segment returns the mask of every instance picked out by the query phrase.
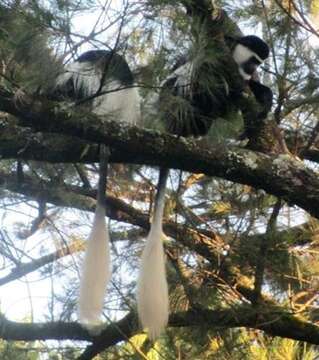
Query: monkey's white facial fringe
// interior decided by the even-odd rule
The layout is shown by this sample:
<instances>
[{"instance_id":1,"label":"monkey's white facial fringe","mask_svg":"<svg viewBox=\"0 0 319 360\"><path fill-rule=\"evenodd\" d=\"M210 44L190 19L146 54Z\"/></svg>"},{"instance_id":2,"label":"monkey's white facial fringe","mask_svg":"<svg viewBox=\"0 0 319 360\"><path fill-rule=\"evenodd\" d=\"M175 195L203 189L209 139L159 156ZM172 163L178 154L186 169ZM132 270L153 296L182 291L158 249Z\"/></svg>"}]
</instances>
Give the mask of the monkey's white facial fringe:
<instances>
[{"instance_id":1,"label":"monkey's white facial fringe","mask_svg":"<svg viewBox=\"0 0 319 360\"><path fill-rule=\"evenodd\" d=\"M90 329L99 324L103 308L104 298L107 286L111 276L109 241L109 235L105 218L105 210L102 206L98 204L95 213L91 232L87 241L87 246L83 266L83 271L80 284L80 291L78 303L78 315L80 323L87 328Z\"/></svg>"},{"instance_id":2,"label":"monkey's white facial fringe","mask_svg":"<svg viewBox=\"0 0 319 360\"><path fill-rule=\"evenodd\" d=\"M232 55L234 60L237 64L239 68L239 72L245 81L246 80L250 80L252 76L249 74L245 73L241 66L252 57L254 57L258 59L261 63L263 62L258 55L251 50L245 46L241 44L237 44L234 50Z\"/></svg>"},{"instance_id":3,"label":"monkey's white facial fringe","mask_svg":"<svg viewBox=\"0 0 319 360\"><path fill-rule=\"evenodd\" d=\"M142 256L137 287L137 302L139 318L143 327L148 329L149 336L153 341L157 338L168 323L169 311L168 289L166 277L165 264L165 260L162 239L164 236L161 223L154 219L150 232L147 238L145 247Z\"/></svg>"}]
</instances>

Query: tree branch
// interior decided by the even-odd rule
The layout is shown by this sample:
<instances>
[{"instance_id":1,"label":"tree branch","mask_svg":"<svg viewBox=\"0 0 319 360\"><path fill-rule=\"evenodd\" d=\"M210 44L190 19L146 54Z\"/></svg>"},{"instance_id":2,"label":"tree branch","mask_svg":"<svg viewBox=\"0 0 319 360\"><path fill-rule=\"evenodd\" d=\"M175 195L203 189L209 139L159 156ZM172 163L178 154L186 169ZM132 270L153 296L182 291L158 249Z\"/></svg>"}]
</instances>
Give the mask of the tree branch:
<instances>
[{"instance_id":1,"label":"tree branch","mask_svg":"<svg viewBox=\"0 0 319 360\"><path fill-rule=\"evenodd\" d=\"M9 190L26 196L30 199L39 200L44 200L58 206L73 207L82 210L94 212L96 203L96 190L86 189L76 186L66 185L62 186L57 184L53 187L51 182L42 180L40 181L36 180L25 174L23 183L19 182L15 175L5 173L0 171L0 184ZM218 254L214 254L213 249L218 252L224 245L222 238L213 231L198 230L184 225L180 225L170 221L165 221L164 226L165 233L175 239L181 242L188 247L213 263L218 263L217 258ZM107 214L111 219L127 223L138 226L148 231L150 226L149 221L149 215L138 210L121 200L112 196L106 196L106 202Z\"/></svg>"},{"instance_id":2,"label":"tree branch","mask_svg":"<svg viewBox=\"0 0 319 360\"><path fill-rule=\"evenodd\" d=\"M65 256L72 254L83 249L83 242L74 242L68 246L60 249L54 252L39 258L27 263L22 263L17 266L11 270L10 274L0 278L0 286L1 286L15 280L20 278L25 275L34 271Z\"/></svg>"},{"instance_id":3,"label":"tree branch","mask_svg":"<svg viewBox=\"0 0 319 360\"><path fill-rule=\"evenodd\" d=\"M293 315L279 308L268 306L256 309L245 306L238 306L240 307L230 309L218 310L198 309L170 315L169 326L175 327L194 326L201 326L206 325L212 329L243 327L262 330L272 336L278 336L307 342L313 344L319 345L319 327ZM3 317L0 318L0 337L5 340L21 340L28 341L53 339L58 340L70 339L75 340L91 341L92 345L77 359L82 360L90 359L95 355L109 347L129 338L138 332L136 316L130 313L119 321L113 324L108 325L99 335L95 336L90 335L88 331L83 328L77 323L64 323L60 322L44 323L37 323L29 324L10 321Z\"/></svg>"},{"instance_id":4,"label":"tree branch","mask_svg":"<svg viewBox=\"0 0 319 360\"><path fill-rule=\"evenodd\" d=\"M17 159L41 161L53 163L89 163L98 162L98 146L75 137L59 134L36 132L29 128L23 128L18 126L11 121L0 121L0 157L3 159ZM300 145L298 149L302 158L319 163L319 150L316 143L308 150L305 145ZM124 163L132 161L128 154L124 154L114 148L110 160L111 163ZM294 145L289 139L287 144L292 152L294 152Z\"/></svg>"},{"instance_id":5,"label":"tree branch","mask_svg":"<svg viewBox=\"0 0 319 360\"><path fill-rule=\"evenodd\" d=\"M103 143L117 150L122 158L123 162L162 166L170 168L176 168L192 172L203 173L207 175L221 177L228 180L252 186L258 189L263 189L269 193L282 198L291 204L297 205L304 209L314 216L319 218L319 180L316 173L304 167L302 163L290 158L287 154L276 157L243 149L212 148L204 148L199 141L177 138L172 135L128 126L111 121L104 121L93 114L80 114L60 110L52 104L45 106L41 103L33 104L28 103L16 104L11 94L0 88L0 110L6 111L18 117L21 125L31 127L39 131L61 133L77 137L95 143Z\"/></svg>"}]
</instances>

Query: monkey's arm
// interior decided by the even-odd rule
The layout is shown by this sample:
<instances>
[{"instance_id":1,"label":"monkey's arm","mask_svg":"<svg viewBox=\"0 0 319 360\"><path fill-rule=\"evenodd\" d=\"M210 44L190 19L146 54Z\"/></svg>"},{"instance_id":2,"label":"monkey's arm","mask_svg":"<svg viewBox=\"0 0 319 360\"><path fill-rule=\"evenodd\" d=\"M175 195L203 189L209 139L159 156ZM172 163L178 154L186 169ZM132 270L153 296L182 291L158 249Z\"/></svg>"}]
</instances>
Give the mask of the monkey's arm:
<instances>
[{"instance_id":1,"label":"monkey's arm","mask_svg":"<svg viewBox=\"0 0 319 360\"><path fill-rule=\"evenodd\" d=\"M272 90L268 87L262 84L258 81L250 79L248 83L250 89L254 95L256 100L261 107L261 111L258 114L258 119L262 119L266 118L271 109L273 101L273 94Z\"/></svg>"}]
</instances>

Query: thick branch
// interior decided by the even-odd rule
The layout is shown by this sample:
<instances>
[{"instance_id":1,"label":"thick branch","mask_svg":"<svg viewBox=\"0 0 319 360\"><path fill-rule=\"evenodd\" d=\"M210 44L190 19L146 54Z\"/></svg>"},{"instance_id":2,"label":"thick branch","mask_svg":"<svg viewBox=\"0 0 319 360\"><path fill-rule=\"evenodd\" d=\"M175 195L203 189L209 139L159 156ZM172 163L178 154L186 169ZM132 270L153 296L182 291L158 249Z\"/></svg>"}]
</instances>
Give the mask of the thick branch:
<instances>
[{"instance_id":1,"label":"thick branch","mask_svg":"<svg viewBox=\"0 0 319 360\"><path fill-rule=\"evenodd\" d=\"M0 155L2 159L18 158L26 160L33 160L57 163L70 163L79 162L84 163L91 162L98 162L98 146L93 144L88 145L87 141L81 140L79 138L70 136L64 136L60 134L50 134L32 131L32 129L19 127L13 121L0 119Z\"/></svg>"},{"instance_id":2,"label":"thick branch","mask_svg":"<svg viewBox=\"0 0 319 360\"><path fill-rule=\"evenodd\" d=\"M0 158L5 159L17 159L41 161L55 163L89 163L98 162L98 146L95 144L88 144L87 141L75 137L58 134L50 134L38 132L36 133L29 128L23 128L16 125L9 121L0 121ZM304 146L299 145L299 150L302 158L315 162L319 162L319 151L315 143L309 150ZM112 163L124 163L130 161L128 155L113 149L110 161ZM288 146L293 153L294 151L294 144L290 144L288 140Z\"/></svg>"},{"instance_id":3,"label":"thick branch","mask_svg":"<svg viewBox=\"0 0 319 360\"><path fill-rule=\"evenodd\" d=\"M27 341L55 339L56 340L64 340L68 339L73 340L92 341L96 341L99 337L103 337L105 342L105 348L126 339L132 335L133 331L137 331L135 316L131 314L129 314L119 321L109 325L102 331L101 335L97 336L92 335L78 323L72 322L68 323L60 322L32 323L25 323L10 321L2 316L0 319L0 338L7 340L22 340Z\"/></svg>"},{"instance_id":4,"label":"thick branch","mask_svg":"<svg viewBox=\"0 0 319 360\"><path fill-rule=\"evenodd\" d=\"M318 345L319 343L319 327L290 314L278 308L269 306L256 309L252 309L245 306L230 309L220 310L212 310L198 309L181 313L174 314L170 316L169 325L174 327L191 326L201 326L206 325L213 329L219 328L245 327L262 330L270 335L294 339ZM138 332L136 316L130 313L121 320L106 327L99 336L94 336L91 335L77 323L64 323L60 322L46 323L37 323L29 324L9 321L3 317L0 320L0 338L7 340L23 340L28 341L53 339L58 340L70 339L79 340L92 341L93 343L79 359L89 359L108 347L127 339Z\"/></svg>"},{"instance_id":5,"label":"thick branch","mask_svg":"<svg viewBox=\"0 0 319 360\"><path fill-rule=\"evenodd\" d=\"M170 326L202 326L204 323L213 328L215 327L220 328L245 327L263 330L268 334L274 336L278 336L308 342L314 344L319 344L319 327L300 318L299 318L277 308L269 306L270 307L261 307L254 309L250 307L239 307L235 309L217 311L211 310L202 310L190 311L180 314L175 314L170 317Z\"/></svg>"},{"instance_id":6,"label":"thick branch","mask_svg":"<svg viewBox=\"0 0 319 360\"><path fill-rule=\"evenodd\" d=\"M67 134L71 136L77 136L85 140L97 143L104 143L119 151L123 158L123 162L138 163L176 168L192 172L204 173L211 176L218 176L228 180L250 185L256 188L263 189L269 193L283 198L291 204L296 204L314 216L319 217L319 180L316 173L304 167L301 162L293 160L286 155L275 157L243 149L231 150L223 148L203 148L198 142L182 138L178 139L171 135L122 125L112 121L104 121L91 114L79 114L62 111L52 107L45 107L41 105L23 104L16 105L11 94L4 93L3 88L0 92L0 109L7 111L18 117L21 125L32 127L36 130Z\"/></svg>"}]
</instances>

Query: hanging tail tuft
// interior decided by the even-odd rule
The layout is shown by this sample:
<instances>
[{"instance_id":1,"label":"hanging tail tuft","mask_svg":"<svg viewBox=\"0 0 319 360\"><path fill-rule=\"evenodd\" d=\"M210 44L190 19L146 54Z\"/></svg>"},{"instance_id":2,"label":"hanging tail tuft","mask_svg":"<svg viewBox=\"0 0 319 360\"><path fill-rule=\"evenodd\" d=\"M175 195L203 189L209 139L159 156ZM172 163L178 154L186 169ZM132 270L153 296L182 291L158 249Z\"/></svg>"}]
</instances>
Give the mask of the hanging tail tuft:
<instances>
[{"instance_id":1,"label":"hanging tail tuft","mask_svg":"<svg viewBox=\"0 0 319 360\"><path fill-rule=\"evenodd\" d=\"M165 258L163 246L163 242L164 234L162 228L163 212L164 208L166 184L168 176L169 170L165 168L161 168L159 178L153 219L142 256L141 261L140 270L137 287L137 303L139 319L143 327L148 329L149 336L153 341L157 338L168 323L169 310L168 287L166 278L165 263Z\"/></svg>"},{"instance_id":2,"label":"hanging tail tuft","mask_svg":"<svg viewBox=\"0 0 319 360\"><path fill-rule=\"evenodd\" d=\"M78 315L80 323L84 326L90 329L99 324L103 308L104 298L107 286L111 276L109 240L109 234L105 218L105 195L108 159L108 149L102 144L100 154L100 169L98 191L97 204L92 227L91 232L87 241L87 245L83 267L78 304Z\"/></svg>"}]
</instances>

